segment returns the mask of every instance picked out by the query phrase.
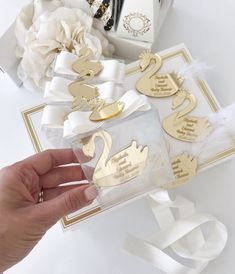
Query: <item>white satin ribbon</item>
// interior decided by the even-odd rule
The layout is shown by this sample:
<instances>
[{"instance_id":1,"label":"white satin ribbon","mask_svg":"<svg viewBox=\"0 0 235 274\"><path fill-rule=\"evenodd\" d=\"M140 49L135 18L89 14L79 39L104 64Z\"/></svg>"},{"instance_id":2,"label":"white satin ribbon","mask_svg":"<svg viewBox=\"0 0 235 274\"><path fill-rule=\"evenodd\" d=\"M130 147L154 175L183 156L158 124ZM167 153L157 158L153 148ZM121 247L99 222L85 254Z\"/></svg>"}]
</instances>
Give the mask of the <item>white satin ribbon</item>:
<instances>
[{"instance_id":1,"label":"white satin ribbon","mask_svg":"<svg viewBox=\"0 0 235 274\"><path fill-rule=\"evenodd\" d=\"M44 94L44 98L50 102L59 103L72 103L75 99L71 94L69 90L69 85L75 82L73 81L65 78L59 77L53 77L52 81L46 83L45 93ZM123 88L120 86L115 84L114 82L109 81L102 84L95 85L95 83L93 86L97 87L99 92L99 98L105 100L111 98L115 100L119 99L123 94Z\"/></svg>"},{"instance_id":2,"label":"white satin ribbon","mask_svg":"<svg viewBox=\"0 0 235 274\"><path fill-rule=\"evenodd\" d=\"M201 214L197 213L194 204L190 201L182 197L177 197L174 201L170 199L169 195L167 191L160 191L150 196L149 200L151 208L161 230L161 231L143 240L131 235L128 236L123 246L126 251L145 260L153 265L157 268L166 273L173 274L198 274L207 266L209 262L215 259L223 250L227 242L227 231L226 227L212 216L207 214ZM176 255L184 259L187 259L193 262L193 266L187 266L179 262L169 255L165 253L165 248L171 248ZM213 229L207 238L203 235L202 226L208 225L209 223L213 223ZM178 212L178 219L176 219L173 213L173 210Z\"/></svg>"},{"instance_id":3,"label":"white satin ribbon","mask_svg":"<svg viewBox=\"0 0 235 274\"><path fill-rule=\"evenodd\" d=\"M146 96L141 95L134 90L130 90L123 95L119 100L119 101L124 103L125 105L123 112L118 117L101 122L92 122L89 118L92 112L88 112L76 111L69 113L72 111L70 107L57 105L47 105L44 109L42 117L42 128L44 129L51 128L55 129L56 128L60 129L63 128L64 132L64 138L70 138L76 135L81 134L92 131L101 127L103 124L113 120L113 119L118 120L124 119L133 113L139 111L145 111L151 108ZM64 120L66 115L68 115L68 120ZM109 103L114 102L111 98Z\"/></svg>"},{"instance_id":4,"label":"white satin ribbon","mask_svg":"<svg viewBox=\"0 0 235 274\"><path fill-rule=\"evenodd\" d=\"M93 82L98 82L98 83L107 81L111 81L121 85L124 81L125 73L125 64L121 63L116 60L102 60L104 61L100 61L103 67L103 69L95 78L94 76ZM59 75L68 75L76 77L79 77L79 74L74 71L72 67L73 64L78 60L78 56L71 53L70 52L62 51L57 57L54 69L54 72Z\"/></svg>"}]
</instances>

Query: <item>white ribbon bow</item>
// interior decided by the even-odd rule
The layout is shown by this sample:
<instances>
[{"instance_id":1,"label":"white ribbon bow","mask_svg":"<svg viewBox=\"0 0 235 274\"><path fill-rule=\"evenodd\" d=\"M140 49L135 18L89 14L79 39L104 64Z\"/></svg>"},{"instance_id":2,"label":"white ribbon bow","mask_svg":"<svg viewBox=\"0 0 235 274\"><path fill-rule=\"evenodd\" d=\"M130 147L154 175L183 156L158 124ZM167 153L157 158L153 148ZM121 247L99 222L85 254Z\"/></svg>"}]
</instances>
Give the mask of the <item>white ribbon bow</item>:
<instances>
[{"instance_id":1,"label":"white ribbon bow","mask_svg":"<svg viewBox=\"0 0 235 274\"><path fill-rule=\"evenodd\" d=\"M71 94L69 90L69 85L75 82L73 81L65 78L59 77L53 77L52 81L46 83L46 86L45 90L44 97L47 101L55 103L72 103L75 99ZM93 84L94 87L98 88L99 94L99 98L104 100L112 98L113 100L117 100L121 97L123 93L123 88L119 85L117 85L113 82L109 81L102 84Z\"/></svg>"},{"instance_id":2,"label":"white ribbon bow","mask_svg":"<svg viewBox=\"0 0 235 274\"><path fill-rule=\"evenodd\" d=\"M47 83L44 95L44 98L48 100L50 104L45 107L43 113L41 125L50 141L57 144L62 137L66 140L71 138L77 135L86 133L100 128L103 124L113 120L114 119L122 119L137 111L145 111L151 108L146 97L133 90L128 91L123 95L124 91L120 84L123 84L125 75L125 65L115 60L106 60L101 62L103 69L98 75L93 78L91 82L93 86L98 88L99 94L99 99L103 100L108 104L118 101L124 103L124 109L118 117L101 122L94 122L90 121L91 111L75 111L70 107L76 98L69 92L69 87L74 81L63 77L66 75L78 78L79 74L74 71L72 67L74 63L78 60L77 56L71 53L63 51L58 55L54 70L55 76L52 81Z\"/></svg>"},{"instance_id":3,"label":"white ribbon bow","mask_svg":"<svg viewBox=\"0 0 235 274\"><path fill-rule=\"evenodd\" d=\"M119 100L119 101L124 103L125 106L123 111L118 117L101 122L92 122L89 118L92 112L91 111L85 112L81 111L77 111L71 112L72 110L69 106L52 105L48 105L44 108L41 125L43 129L63 129L63 137L66 139L71 138L76 135L81 134L92 131L101 127L103 124L113 120L114 119L120 120L125 118L137 111L145 111L151 108L146 96L141 95L134 90L130 90L123 95ZM65 120L66 115L68 115L68 119Z\"/></svg>"},{"instance_id":4,"label":"white ribbon bow","mask_svg":"<svg viewBox=\"0 0 235 274\"><path fill-rule=\"evenodd\" d=\"M118 84L122 84L124 82L125 74L125 64L121 63L116 60L102 60L104 61L100 61L103 68L101 72L96 76L95 76L93 81L96 82L100 83L101 82L112 81ZM58 56L56 60L54 71L56 74L69 76L79 77L79 74L73 70L72 65L78 60L78 56L69 52L63 51L58 55Z\"/></svg>"},{"instance_id":5,"label":"white ribbon bow","mask_svg":"<svg viewBox=\"0 0 235 274\"><path fill-rule=\"evenodd\" d=\"M123 247L128 252L145 260L153 265L157 268L166 273L173 274L198 274L207 266L209 262L215 259L223 250L226 244L228 235L226 227L220 222L210 215L197 213L195 209L195 205L190 201L182 197L178 197L173 201L171 200L167 191L160 191L152 195L151 194L149 199L151 208L160 227L161 231L144 240L139 239L131 235L128 235ZM177 261L172 257L166 254L164 250L169 247L173 250L175 254L184 259L188 259L194 262L194 266L190 267L183 264ZM206 240L201 228L203 224L205 225L209 223L213 223L213 230ZM173 214L172 210L177 210L180 218L176 220Z\"/></svg>"}]
</instances>

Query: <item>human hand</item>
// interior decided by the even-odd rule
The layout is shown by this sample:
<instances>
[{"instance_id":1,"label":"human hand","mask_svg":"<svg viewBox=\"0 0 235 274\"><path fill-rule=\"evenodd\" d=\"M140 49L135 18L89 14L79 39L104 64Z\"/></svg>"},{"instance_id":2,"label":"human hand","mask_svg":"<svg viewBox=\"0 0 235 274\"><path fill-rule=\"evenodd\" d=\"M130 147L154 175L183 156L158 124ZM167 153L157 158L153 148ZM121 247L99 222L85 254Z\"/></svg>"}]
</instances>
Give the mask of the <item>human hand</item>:
<instances>
[{"instance_id":1,"label":"human hand","mask_svg":"<svg viewBox=\"0 0 235 274\"><path fill-rule=\"evenodd\" d=\"M63 217L92 203L98 194L96 188L88 184L84 185L69 186L59 185L70 182L80 181L85 179L81 167L77 165L62 167L60 166L78 162L71 148L63 150L49 150L36 155L10 166L0 170L0 272L4 271L24 258L33 248L39 241L50 227ZM38 203L39 194L43 189L43 203Z\"/></svg>"}]
</instances>

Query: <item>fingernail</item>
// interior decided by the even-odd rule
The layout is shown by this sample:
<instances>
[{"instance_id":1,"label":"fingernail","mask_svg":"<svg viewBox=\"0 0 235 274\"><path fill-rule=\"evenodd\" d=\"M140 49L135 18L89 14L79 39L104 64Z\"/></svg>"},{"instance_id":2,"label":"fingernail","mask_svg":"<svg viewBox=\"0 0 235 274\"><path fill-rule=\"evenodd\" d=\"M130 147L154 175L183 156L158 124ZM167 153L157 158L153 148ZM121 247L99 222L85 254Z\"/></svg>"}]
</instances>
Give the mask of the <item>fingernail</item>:
<instances>
[{"instance_id":1,"label":"fingernail","mask_svg":"<svg viewBox=\"0 0 235 274\"><path fill-rule=\"evenodd\" d=\"M85 188L84 194L86 198L87 201L93 201L98 195L98 191L96 187L95 186L92 186L88 187L86 190Z\"/></svg>"}]
</instances>

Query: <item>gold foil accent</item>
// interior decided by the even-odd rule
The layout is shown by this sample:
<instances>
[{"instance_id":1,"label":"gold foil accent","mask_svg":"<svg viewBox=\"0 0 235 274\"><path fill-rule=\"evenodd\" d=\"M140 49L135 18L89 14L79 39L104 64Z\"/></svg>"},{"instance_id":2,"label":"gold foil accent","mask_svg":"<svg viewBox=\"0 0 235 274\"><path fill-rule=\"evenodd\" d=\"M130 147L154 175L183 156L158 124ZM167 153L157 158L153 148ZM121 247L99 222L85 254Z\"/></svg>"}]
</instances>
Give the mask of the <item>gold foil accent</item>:
<instances>
[{"instance_id":1,"label":"gold foil accent","mask_svg":"<svg viewBox=\"0 0 235 274\"><path fill-rule=\"evenodd\" d=\"M95 154L95 138L100 138L104 141L104 146L103 151L97 164L93 176L93 181L97 186L102 187L111 187L123 184L142 174L147 162L149 148L146 146L138 146L136 141L132 141L131 145L129 147L110 157L110 154L112 146L112 136L108 132L104 130L93 134L89 139L90 140L84 139L84 144L82 149L84 154L89 158L93 158Z\"/></svg>"},{"instance_id":2,"label":"gold foil accent","mask_svg":"<svg viewBox=\"0 0 235 274\"><path fill-rule=\"evenodd\" d=\"M186 100L189 101L189 105L179 111L172 114L163 120L162 125L167 134L176 139L186 142L199 142L205 139L212 131L212 127L207 118L208 117L197 117L187 115L193 110L194 110L197 104L197 101L195 96L185 90L180 90L176 95L173 101L172 108L175 109L182 105Z\"/></svg>"},{"instance_id":3,"label":"gold foil accent","mask_svg":"<svg viewBox=\"0 0 235 274\"><path fill-rule=\"evenodd\" d=\"M186 153L184 153L173 158L172 159L172 167L176 180L164 186L164 188L172 188L177 187L188 182L189 181L197 174L198 166L197 159L185 152Z\"/></svg>"}]
</instances>

